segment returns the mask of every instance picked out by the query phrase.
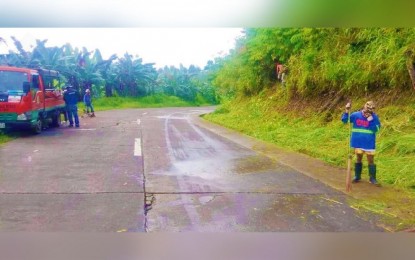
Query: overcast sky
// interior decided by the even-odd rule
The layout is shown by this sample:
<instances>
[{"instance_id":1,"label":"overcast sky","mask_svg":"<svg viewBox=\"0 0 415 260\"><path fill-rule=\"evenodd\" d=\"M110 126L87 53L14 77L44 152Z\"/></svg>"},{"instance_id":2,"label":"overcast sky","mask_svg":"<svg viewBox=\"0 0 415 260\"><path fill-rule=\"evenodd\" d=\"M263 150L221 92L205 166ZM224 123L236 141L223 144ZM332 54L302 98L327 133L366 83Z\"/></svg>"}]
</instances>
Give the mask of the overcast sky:
<instances>
[{"instance_id":1,"label":"overcast sky","mask_svg":"<svg viewBox=\"0 0 415 260\"><path fill-rule=\"evenodd\" d=\"M18 40L22 42L24 49L29 50L35 45L36 39L43 40L48 38L47 47L56 46L60 47L66 43L70 43L74 47L85 47L90 51L94 50L98 48L101 52L104 59L115 53L120 57L127 52L133 55L137 55L142 58L144 63L156 63L154 66L158 68L172 65L177 67L181 64L186 67L192 64L202 68L206 65L207 61L220 56L226 55L234 46L236 38L242 36L242 28L0 28L0 37L6 40L7 46L0 42L0 54L8 52L8 49L15 49L13 42L10 36L15 36Z\"/></svg>"}]
</instances>

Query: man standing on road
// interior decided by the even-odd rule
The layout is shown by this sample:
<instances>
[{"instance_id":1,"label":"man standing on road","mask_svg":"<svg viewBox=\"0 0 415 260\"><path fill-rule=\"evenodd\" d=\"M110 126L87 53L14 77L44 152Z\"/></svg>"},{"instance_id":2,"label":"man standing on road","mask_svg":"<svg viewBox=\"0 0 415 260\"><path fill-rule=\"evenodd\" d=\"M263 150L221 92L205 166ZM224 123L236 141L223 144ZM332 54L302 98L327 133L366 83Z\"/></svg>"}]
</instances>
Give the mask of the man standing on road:
<instances>
[{"instance_id":1,"label":"man standing on road","mask_svg":"<svg viewBox=\"0 0 415 260\"><path fill-rule=\"evenodd\" d=\"M68 85L66 88L67 90L64 95L64 98L66 105L68 115L69 123L69 127L73 127L75 120L75 126L78 127L80 126L79 121L77 104L78 100L78 94L76 90L74 89L72 85Z\"/></svg>"},{"instance_id":2,"label":"man standing on road","mask_svg":"<svg viewBox=\"0 0 415 260\"><path fill-rule=\"evenodd\" d=\"M352 131L350 145L354 150L357 157L355 165L355 176L352 182L356 183L361 180L362 166L362 159L364 154L366 154L368 162L369 178L371 184L378 185L376 178L376 166L374 162L376 139L376 134L379 130L381 125L378 116L374 113L375 105L373 101L367 101L362 109L349 115L351 106L350 102L346 104L346 110L341 119L345 123L352 123Z\"/></svg>"},{"instance_id":3,"label":"man standing on road","mask_svg":"<svg viewBox=\"0 0 415 260\"><path fill-rule=\"evenodd\" d=\"M92 104L92 100L91 96L90 91L89 89L86 89L85 94L83 100L85 105L86 111L87 114L89 115L89 110L91 110L91 115L90 115L91 117L95 117L94 110Z\"/></svg>"}]
</instances>

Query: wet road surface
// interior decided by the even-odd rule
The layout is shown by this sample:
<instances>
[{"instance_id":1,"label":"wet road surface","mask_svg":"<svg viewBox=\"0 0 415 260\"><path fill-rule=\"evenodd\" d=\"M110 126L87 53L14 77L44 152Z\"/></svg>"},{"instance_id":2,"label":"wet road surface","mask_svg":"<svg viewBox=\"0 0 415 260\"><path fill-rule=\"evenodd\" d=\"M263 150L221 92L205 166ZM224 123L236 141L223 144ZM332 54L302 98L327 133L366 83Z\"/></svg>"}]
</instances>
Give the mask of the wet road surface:
<instances>
[{"instance_id":1,"label":"wet road surface","mask_svg":"<svg viewBox=\"0 0 415 260\"><path fill-rule=\"evenodd\" d=\"M0 231L93 231L116 232L177 232L181 231L216 232L255 231L259 232L312 231L383 231L375 225L376 217L360 215L347 204L347 195L334 189L267 156L256 152L204 127L197 122L197 115L213 111L213 108L170 108L166 109L138 109L98 112L96 118L82 118L80 129L67 128L49 129L37 136L27 135L0 147Z\"/></svg>"}]
</instances>

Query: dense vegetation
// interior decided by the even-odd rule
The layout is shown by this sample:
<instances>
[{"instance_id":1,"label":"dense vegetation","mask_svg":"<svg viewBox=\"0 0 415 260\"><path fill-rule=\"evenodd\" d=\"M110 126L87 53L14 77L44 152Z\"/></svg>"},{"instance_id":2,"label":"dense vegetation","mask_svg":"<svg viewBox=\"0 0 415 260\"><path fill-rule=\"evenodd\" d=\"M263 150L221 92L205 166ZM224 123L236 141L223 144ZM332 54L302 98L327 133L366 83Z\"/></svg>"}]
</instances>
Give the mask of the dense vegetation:
<instances>
[{"instance_id":1,"label":"dense vegetation","mask_svg":"<svg viewBox=\"0 0 415 260\"><path fill-rule=\"evenodd\" d=\"M358 92L364 94L385 89L394 90L409 89L412 83L410 78L414 75L415 47L415 28L373 28L369 29L355 28L348 29L330 28L294 28L272 29L262 28L260 29L246 29L246 36L239 40L233 53L227 57L223 63L223 67L218 74L215 82L220 88L223 94L240 95L250 96L258 93L266 88L272 87L276 79L275 68L277 62L284 64L288 72L286 83L290 95L316 96L329 92L348 94Z\"/></svg>"},{"instance_id":2,"label":"dense vegetation","mask_svg":"<svg viewBox=\"0 0 415 260\"><path fill-rule=\"evenodd\" d=\"M414 72L415 28L321 28L261 28L246 30L246 36L238 41L236 48L230 55L221 61L221 69L216 73L215 83L221 96L225 99L221 108L206 118L264 140L322 159L331 164L345 167L348 149L348 130L339 120L347 101L352 99L354 110L359 109L368 98L376 101L383 130L378 134L377 159L379 178L382 183L409 190L415 191L415 175L413 171L415 164L415 105ZM284 64L287 69L286 81L282 84L277 80L275 66L277 62Z\"/></svg>"}]
</instances>

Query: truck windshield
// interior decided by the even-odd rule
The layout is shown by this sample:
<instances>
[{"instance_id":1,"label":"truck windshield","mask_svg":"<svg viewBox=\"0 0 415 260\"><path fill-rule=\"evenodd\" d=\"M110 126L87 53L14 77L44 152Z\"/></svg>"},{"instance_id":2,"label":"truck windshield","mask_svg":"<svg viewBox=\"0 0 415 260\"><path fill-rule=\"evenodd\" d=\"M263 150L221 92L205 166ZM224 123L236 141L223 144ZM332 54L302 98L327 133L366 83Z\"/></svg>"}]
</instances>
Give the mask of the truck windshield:
<instances>
[{"instance_id":1,"label":"truck windshield","mask_svg":"<svg viewBox=\"0 0 415 260\"><path fill-rule=\"evenodd\" d=\"M23 82L28 81L28 77L27 73L22 72L6 71L0 71L0 92L4 93L23 94Z\"/></svg>"}]
</instances>

